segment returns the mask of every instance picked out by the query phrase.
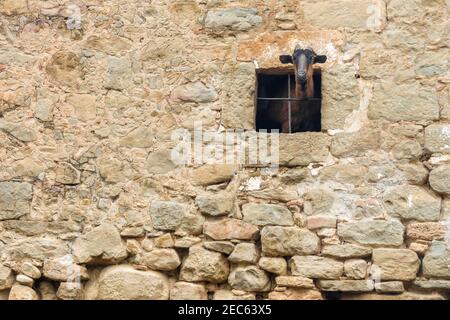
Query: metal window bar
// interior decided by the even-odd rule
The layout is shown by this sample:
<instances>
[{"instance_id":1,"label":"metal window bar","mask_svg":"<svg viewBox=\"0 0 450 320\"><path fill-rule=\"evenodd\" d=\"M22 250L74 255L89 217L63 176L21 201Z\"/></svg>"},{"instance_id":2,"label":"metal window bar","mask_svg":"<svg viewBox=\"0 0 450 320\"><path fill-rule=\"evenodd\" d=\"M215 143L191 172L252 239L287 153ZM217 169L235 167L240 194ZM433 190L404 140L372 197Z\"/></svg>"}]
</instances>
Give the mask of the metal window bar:
<instances>
[{"instance_id":1,"label":"metal window bar","mask_svg":"<svg viewBox=\"0 0 450 320\"><path fill-rule=\"evenodd\" d=\"M292 98L291 97L291 75L289 74L287 75L288 79L288 97L286 98L262 98L258 97L257 100L260 101L288 101L288 109L289 133L292 133L292 126L291 120L292 122L291 111L291 101L304 101L304 99ZM312 99L308 99L308 101L317 101L322 100L319 98L310 98Z\"/></svg>"},{"instance_id":2,"label":"metal window bar","mask_svg":"<svg viewBox=\"0 0 450 320\"><path fill-rule=\"evenodd\" d=\"M291 113L291 101L292 100L288 100L288 112L289 130L290 135L292 132ZM288 76L288 98L290 99L291 97L291 78L289 74Z\"/></svg>"}]
</instances>

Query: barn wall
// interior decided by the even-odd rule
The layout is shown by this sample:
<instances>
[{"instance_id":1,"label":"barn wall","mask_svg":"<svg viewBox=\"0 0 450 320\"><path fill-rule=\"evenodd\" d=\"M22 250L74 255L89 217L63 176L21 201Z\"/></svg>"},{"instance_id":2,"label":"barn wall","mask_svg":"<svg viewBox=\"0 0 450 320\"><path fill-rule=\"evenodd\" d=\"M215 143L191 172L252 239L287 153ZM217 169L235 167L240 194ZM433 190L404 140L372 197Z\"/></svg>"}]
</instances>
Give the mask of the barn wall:
<instances>
[{"instance_id":1,"label":"barn wall","mask_svg":"<svg viewBox=\"0 0 450 320\"><path fill-rule=\"evenodd\" d=\"M450 288L450 75L450 0L367 0L225 1L221 0L145 1L0 0L0 299L189 299L325 299L331 297L346 299L445 299ZM279 68L278 55L290 53L298 42L329 58L322 67L323 103L322 132L279 135L279 168L268 168L261 164L173 163L170 152L177 144L172 135L179 128L192 132L196 122L221 135L238 130L253 131L256 68Z\"/></svg>"}]
</instances>

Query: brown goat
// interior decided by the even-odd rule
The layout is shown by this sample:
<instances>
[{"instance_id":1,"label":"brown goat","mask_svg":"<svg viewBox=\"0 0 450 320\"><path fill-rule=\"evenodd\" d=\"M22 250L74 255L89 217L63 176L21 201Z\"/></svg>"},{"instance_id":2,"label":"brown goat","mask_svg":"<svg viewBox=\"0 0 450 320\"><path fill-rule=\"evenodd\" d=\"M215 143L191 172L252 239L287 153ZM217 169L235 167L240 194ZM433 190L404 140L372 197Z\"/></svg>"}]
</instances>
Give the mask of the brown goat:
<instances>
[{"instance_id":1,"label":"brown goat","mask_svg":"<svg viewBox=\"0 0 450 320\"><path fill-rule=\"evenodd\" d=\"M280 61L284 64L293 64L295 77L295 86L292 86L289 95L287 86L280 86L276 88L271 88L270 92L278 98L291 96L290 97L297 100L291 101L291 132L320 131L320 124L310 120L316 115L320 116L320 101L313 100L315 91L313 77L314 73L313 64L326 62L327 57L323 55L318 55L311 49L302 49L297 47L292 55L280 55ZM289 102L285 100L273 100L266 102L264 110L265 116L269 118L272 123L272 127L278 127L282 133L289 133Z\"/></svg>"}]
</instances>

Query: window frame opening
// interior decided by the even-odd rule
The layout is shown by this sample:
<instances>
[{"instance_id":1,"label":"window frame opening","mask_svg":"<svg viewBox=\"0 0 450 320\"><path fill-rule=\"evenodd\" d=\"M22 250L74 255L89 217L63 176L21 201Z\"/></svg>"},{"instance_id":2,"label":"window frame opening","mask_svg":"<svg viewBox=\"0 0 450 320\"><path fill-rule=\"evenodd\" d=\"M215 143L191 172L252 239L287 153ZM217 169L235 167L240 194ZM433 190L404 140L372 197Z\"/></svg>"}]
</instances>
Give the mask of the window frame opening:
<instances>
[{"instance_id":1,"label":"window frame opening","mask_svg":"<svg viewBox=\"0 0 450 320\"><path fill-rule=\"evenodd\" d=\"M317 119L311 119L311 121L315 121L319 129L309 131L307 130L293 131L292 124L293 115L292 112L292 104L296 101L306 101L291 96L292 90L295 85L294 71L290 68L278 68L260 69L256 70L255 110L254 114L255 118L255 130L258 132L264 130L270 131L275 129L272 125L269 129L267 124L261 126L261 122L267 122L261 114L261 103L265 102L269 103L272 101L276 101L280 102L287 101L288 105L289 134L303 132L321 132L322 128L321 124L322 116L321 112L322 106L322 69L315 67L313 76L314 86L314 97L307 100L310 103L314 103L318 104L318 110ZM273 78L286 76L287 97L260 97L261 80L265 81L265 83L269 83L268 78L273 77ZM278 128L278 129L281 134L281 128ZM273 80L277 82L281 80ZM281 103L279 107L283 107Z\"/></svg>"}]
</instances>

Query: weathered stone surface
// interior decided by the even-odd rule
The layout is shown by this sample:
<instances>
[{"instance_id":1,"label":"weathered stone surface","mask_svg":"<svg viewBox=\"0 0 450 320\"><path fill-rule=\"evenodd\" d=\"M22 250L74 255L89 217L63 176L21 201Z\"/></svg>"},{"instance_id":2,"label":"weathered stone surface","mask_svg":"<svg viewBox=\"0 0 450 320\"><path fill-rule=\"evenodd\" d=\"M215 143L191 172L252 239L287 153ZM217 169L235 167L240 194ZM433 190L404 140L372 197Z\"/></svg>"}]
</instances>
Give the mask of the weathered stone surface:
<instances>
[{"instance_id":1,"label":"weathered stone surface","mask_svg":"<svg viewBox=\"0 0 450 320\"><path fill-rule=\"evenodd\" d=\"M87 280L89 277L87 269L74 263L74 258L70 255L66 255L66 256L47 259L44 261L43 270L43 274L47 279L63 282L72 282L84 280Z\"/></svg>"},{"instance_id":2,"label":"weathered stone surface","mask_svg":"<svg viewBox=\"0 0 450 320\"><path fill-rule=\"evenodd\" d=\"M259 267L268 272L273 273L279 275L283 275L287 273L287 263L285 259L280 257L261 257L258 263Z\"/></svg>"},{"instance_id":3,"label":"weathered stone surface","mask_svg":"<svg viewBox=\"0 0 450 320\"><path fill-rule=\"evenodd\" d=\"M395 187L387 191L383 199L385 208L390 216L405 220L430 221L436 221L440 218L441 204L441 198L423 188L416 186L406 185Z\"/></svg>"},{"instance_id":4,"label":"weathered stone surface","mask_svg":"<svg viewBox=\"0 0 450 320\"><path fill-rule=\"evenodd\" d=\"M149 212L152 219L153 227L158 230L162 230L167 231L175 230L181 225L183 218L187 211L186 205L171 201L153 201L150 206Z\"/></svg>"},{"instance_id":5,"label":"weathered stone surface","mask_svg":"<svg viewBox=\"0 0 450 320\"><path fill-rule=\"evenodd\" d=\"M187 282L176 282L172 287L170 291L170 300L208 300L208 296L205 287L201 285Z\"/></svg>"},{"instance_id":6,"label":"weathered stone surface","mask_svg":"<svg viewBox=\"0 0 450 320\"><path fill-rule=\"evenodd\" d=\"M398 169L401 170L402 173L407 182L414 185L424 185L428 180L429 172L427 168L422 164L406 163L401 163L397 165Z\"/></svg>"},{"instance_id":7,"label":"weathered stone surface","mask_svg":"<svg viewBox=\"0 0 450 320\"><path fill-rule=\"evenodd\" d=\"M318 230L317 229L317 234L321 239L323 244L332 244L337 243L338 238L336 235L336 229L332 228L323 228Z\"/></svg>"},{"instance_id":8,"label":"weathered stone surface","mask_svg":"<svg viewBox=\"0 0 450 320\"><path fill-rule=\"evenodd\" d=\"M381 294L369 293L361 294L343 295L340 300L398 300L402 301L405 300L446 300L442 295L436 293L428 294L419 293L411 292L403 292L405 293L395 295L389 294Z\"/></svg>"},{"instance_id":9,"label":"weathered stone surface","mask_svg":"<svg viewBox=\"0 0 450 320\"><path fill-rule=\"evenodd\" d=\"M379 119L383 118L390 121L410 121L433 120L438 120L439 116L439 106L436 91L432 88L427 87L416 84L408 84L398 85L388 82L384 82L374 85L374 94L369 106L369 117L372 119Z\"/></svg>"},{"instance_id":10,"label":"weathered stone surface","mask_svg":"<svg viewBox=\"0 0 450 320\"><path fill-rule=\"evenodd\" d=\"M39 164L32 160L34 159L26 158L15 162L13 166L14 176L18 177L22 177L26 176L35 178L36 177L46 169L40 164Z\"/></svg>"},{"instance_id":11,"label":"weathered stone surface","mask_svg":"<svg viewBox=\"0 0 450 320\"><path fill-rule=\"evenodd\" d=\"M416 141L408 140L404 140L406 141L401 141L400 143L396 144L392 150L392 153L395 159L400 160L405 160L403 159L412 160L417 159L422 155L423 151L423 149L421 145Z\"/></svg>"},{"instance_id":12,"label":"weathered stone surface","mask_svg":"<svg viewBox=\"0 0 450 320\"><path fill-rule=\"evenodd\" d=\"M222 116L222 123L226 129L234 129L254 130L255 119L254 114L254 99L256 75L254 62L250 63L240 63L224 66L224 71L227 75L224 79L223 86L229 88L224 98L224 105L221 116Z\"/></svg>"},{"instance_id":13,"label":"weathered stone surface","mask_svg":"<svg viewBox=\"0 0 450 320\"><path fill-rule=\"evenodd\" d=\"M199 81L194 83L190 83L176 88L172 91L171 96L171 100L175 102L188 102L203 103L214 102L218 97L217 92L213 88L209 88Z\"/></svg>"},{"instance_id":14,"label":"weathered stone surface","mask_svg":"<svg viewBox=\"0 0 450 320\"><path fill-rule=\"evenodd\" d=\"M317 230L317 235L321 238L325 238L324 240L324 244L328 241L334 241L331 239L337 239L336 235L336 231L338 231L334 228L323 228Z\"/></svg>"},{"instance_id":15,"label":"weathered stone surface","mask_svg":"<svg viewBox=\"0 0 450 320\"><path fill-rule=\"evenodd\" d=\"M312 215L331 215L333 212L333 206L338 202L337 195L329 189L325 188L312 188L305 193L303 197L304 201L304 213L309 216Z\"/></svg>"},{"instance_id":16,"label":"weathered stone surface","mask_svg":"<svg viewBox=\"0 0 450 320\"><path fill-rule=\"evenodd\" d=\"M432 54L419 55L414 62L415 69L415 73L420 76L424 76L426 77L444 75L448 69L447 65L448 61L448 51L441 50L432 53Z\"/></svg>"},{"instance_id":17,"label":"weathered stone surface","mask_svg":"<svg viewBox=\"0 0 450 320\"><path fill-rule=\"evenodd\" d=\"M222 33L226 31L230 31L239 32L246 31L252 28L261 24L263 20L258 14L257 10L252 8L227 8L229 9L212 10L208 11L204 19L204 26L210 31L214 33Z\"/></svg>"},{"instance_id":18,"label":"weathered stone surface","mask_svg":"<svg viewBox=\"0 0 450 320\"><path fill-rule=\"evenodd\" d=\"M252 243L240 243L235 246L235 247L233 251L229 257L228 258L229 261L235 263L245 263L254 264L257 262L259 254L256 245Z\"/></svg>"},{"instance_id":19,"label":"weathered stone surface","mask_svg":"<svg viewBox=\"0 0 450 320\"><path fill-rule=\"evenodd\" d=\"M220 253L207 250L200 246L194 246L189 249L189 255L183 262L180 273L180 280L185 281L206 281L214 283L220 283L225 282L229 274L229 264L226 258Z\"/></svg>"},{"instance_id":20,"label":"weathered stone surface","mask_svg":"<svg viewBox=\"0 0 450 320\"><path fill-rule=\"evenodd\" d=\"M26 236L34 236L48 234L58 235L62 237L66 234L76 233L81 231L80 225L73 221L53 221L49 222L32 220L9 220L7 221L0 222L0 226L1 226L6 230L13 231Z\"/></svg>"},{"instance_id":21,"label":"weathered stone surface","mask_svg":"<svg viewBox=\"0 0 450 320\"><path fill-rule=\"evenodd\" d=\"M149 173L154 174L165 174L170 172L176 169L176 166L172 160L170 152L167 150L159 150L152 153L147 157L146 164L146 168ZM145 146L145 142L144 143Z\"/></svg>"},{"instance_id":22,"label":"weathered stone surface","mask_svg":"<svg viewBox=\"0 0 450 320\"><path fill-rule=\"evenodd\" d=\"M365 181L365 177L367 173L367 168L363 166L357 165L340 164L338 165L329 166L324 168L320 171L320 179L323 181L332 180L340 183L356 185L360 185Z\"/></svg>"},{"instance_id":23,"label":"weathered stone surface","mask_svg":"<svg viewBox=\"0 0 450 320\"><path fill-rule=\"evenodd\" d=\"M396 171L396 167L392 164L380 164L382 165L378 165L369 167L368 174L368 181L373 183L383 181L381 180L387 179L390 177L394 176Z\"/></svg>"},{"instance_id":24,"label":"weathered stone surface","mask_svg":"<svg viewBox=\"0 0 450 320\"><path fill-rule=\"evenodd\" d=\"M296 184L303 181L307 178L309 177L309 172L310 171L305 168L292 168L285 172L280 174L280 181L285 184Z\"/></svg>"},{"instance_id":25,"label":"weathered stone surface","mask_svg":"<svg viewBox=\"0 0 450 320\"><path fill-rule=\"evenodd\" d=\"M237 170L237 167L233 165L204 165L192 171L192 182L196 185L201 185L205 186L230 181L234 175Z\"/></svg>"},{"instance_id":26,"label":"weathered stone surface","mask_svg":"<svg viewBox=\"0 0 450 320\"><path fill-rule=\"evenodd\" d=\"M307 228L311 230L319 229L324 228L336 228L337 222L337 218L333 216L321 215L315 215L307 218Z\"/></svg>"},{"instance_id":27,"label":"weathered stone surface","mask_svg":"<svg viewBox=\"0 0 450 320\"><path fill-rule=\"evenodd\" d=\"M385 22L386 18L385 7L375 0L365 0L361 1L355 0L334 0L325 3L308 0L301 3L304 18L306 24L322 28L334 29L337 28L369 29L380 28ZM371 8L380 12L380 15L375 18L371 17L371 11L367 8Z\"/></svg>"},{"instance_id":28,"label":"weathered stone surface","mask_svg":"<svg viewBox=\"0 0 450 320\"><path fill-rule=\"evenodd\" d=\"M84 298L84 292L81 284L77 282L61 282L56 293L56 295L59 299L64 300L83 300Z\"/></svg>"},{"instance_id":29,"label":"weathered stone surface","mask_svg":"<svg viewBox=\"0 0 450 320\"><path fill-rule=\"evenodd\" d=\"M289 226L294 224L292 213L285 207L279 205L267 204L263 204L250 203L242 205L243 220L255 225L259 226L276 225L285 226Z\"/></svg>"},{"instance_id":30,"label":"weathered stone surface","mask_svg":"<svg viewBox=\"0 0 450 320\"><path fill-rule=\"evenodd\" d=\"M431 171L429 178L430 185L433 190L439 193L445 194L446 195L450 195L450 165L443 165Z\"/></svg>"},{"instance_id":31,"label":"weathered stone surface","mask_svg":"<svg viewBox=\"0 0 450 320\"><path fill-rule=\"evenodd\" d=\"M345 276L351 279L357 280L366 278L367 274L368 265L366 261L361 259L352 259L344 262L344 272Z\"/></svg>"},{"instance_id":32,"label":"weathered stone surface","mask_svg":"<svg viewBox=\"0 0 450 320\"><path fill-rule=\"evenodd\" d=\"M177 269L181 263L180 259L177 253L174 249L155 249L150 252L143 253L140 261L145 265L154 270L163 271L169 271Z\"/></svg>"},{"instance_id":33,"label":"weathered stone surface","mask_svg":"<svg viewBox=\"0 0 450 320\"><path fill-rule=\"evenodd\" d=\"M321 112L322 120L322 129L328 130L333 129L341 129L345 127L347 119L352 113L359 108L360 101L358 83L355 74L356 71L353 66L346 64L347 65L336 64L332 68L328 68L326 72L322 74L323 95Z\"/></svg>"},{"instance_id":34,"label":"weathered stone surface","mask_svg":"<svg viewBox=\"0 0 450 320\"><path fill-rule=\"evenodd\" d=\"M63 184L70 185L80 184L80 179L81 173L74 167L71 164L67 163L61 163L56 167L55 171L56 175L55 181Z\"/></svg>"},{"instance_id":35,"label":"weathered stone surface","mask_svg":"<svg viewBox=\"0 0 450 320\"><path fill-rule=\"evenodd\" d=\"M316 290L306 289L294 288L290 288L288 289L280 292L276 291L269 293L269 300L321 300L323 299L321 294L320 291Z\"/></svg>"},{"instance_id":36,"label":"weathered stone surface","mask_svg":"<svg viewBox=\"0 0 450 320\"><path fill-rule=\"evenodd\" d=\"M202 239L198 237L188 236L187 237L179 238L176 239L174 244L175 248L189 248L194 245L199 243L202 242Z\"/></svg>"},{"instance_id":37,"label":"weathered stone surface","mask_svg":"<svg viewBox=\"0 0 450 320\"><path fill-rule=\"evenodd\" d=\"M427 252L423 260L423 276L431 278L439 278L450 279L450 253L445 242L437 241L433 241L431 248Z\"/></svg>"},{"instance_id":38,"label":"weathered stone surface","mask_svg":"<svg viewBox=\"0 0 450 320\"><path fill-rule=\"evenodd\" d=\"M311 133L281 134L279 143L280 147L279 152L279 157L280 165L289 167L298 166L306 166L311 163L320 162L325 162L327 157L328 157L330 141L327 135L322 133L311 132Z\"/></svg>"},{"instance_id":39,"label":"weathered stone surface","mask_svg":"<svg viewBox=\"0 0 450 320\"><path fill-rule=\"evenodd\" d=\"M427 250L429 249L430 245L426 243L418 242L411 242L408 247L411 251L412 250L421 256L424 256Z\"/></svg>"},{"instance_id":40,"label":"weathered stone surface","mask_svg":"<svg viewBox=\"0 0 450 320\"><path fill-rule=\"evenodd\" d=\"M332 140L330 151L334 156L339 157L361 156L365 155L369 151L378 149L380 145L379 134L376 130L363 129L357 132L346 133L346 132L339 133L334 136Z\"/></svg>"},{"instance_id":41,"label":"weathered stone surface","mask_svg":"<svg viewBox=\"0 0 450 320\"><path fill-rule=\"evenodd\" d=\"M74 114L77 119L81 121L86 122L93 120L97 117L97 107L98 103L95 96L88 94L75 94L67 97L67 102L72 106L74 110Z\"/></svg>"},{"instance_id":42,"label":"weathered stone surface","mask_svg":"<svg viewBox=\"0 0 450 320\"><path fill-rule=\"evenodd\" d=\"M353 241L363 245L383 245L400 246L403 242L404 227L398 220L383 220L363 219L363 220L351 222L341 223L338 224L338 235L348 241Z\"/></svg>"},{"instance_id":43,"label":"weathered stone surface","mask_svg":"<svg viewBox=\"0 0 450 320\"><path fill-rule=\"evenodd\" d=\"M23 123L10 122L3 120L5 119L0 119L0 130L3 130L22 142L32 142L36 140L37 138L37 133L34 127L34 126Z\"/></svg>"},{"instance_id":44,"label":"weathered stone surface","mask_svg":"<svg viewBox=\"0 0 450 320\"><path fill-rule=\"evenodd\" d=\"M120 139L120 144L122 147L135 148L148 148L154 145L154 141L155 137L151 128L143 127L139 127L129 132L125 136Z\"/></svg>"},{"instance_id":45,"label":"weathered stone surface","mask_svg":"<svg viewBox=\"0 0 450 320\"><path fill-rule=\"evenodd\" d=\"M420 261L417 255L414 251L406 249L381 249L373 249L373 264L380 272L380 280L402 280L406 281L415 279L420 266Z\"/></svg>"},{"instance_id":46,"label":"weathered stone surface","mask_svg":"<svg viewBox=\"0 0 450 320\"><path fill-rule=\"evenodd\" d=\"M433 222L427 222L425 223L411 223L407 225L406 232L407 237L412 239L429 241L441 239L444 237L446 231L444 227L441 223Z\"/></svg>"},{"instance_id":47,"label":"weathered stone surface","mask_svg":"<svg viewBox=\"0 0 450 320\"><path fill-rule=\"evenodd\" d=\"M46 67L46 71L50 78L54 83L74 88L79 87L81 80L82 73L81 68L80 57L76 54L72 52L68 51L59 51L54 54L49 62Z\"/></svg>"},{"instance_id":48,"label":"weathered stone surface","mask_svg":"<svg viewBox=\"0 0 450 320\"><path fill-rule=\"evenodd\" d=\"M227 215L233 210L234 204L234 200L232 195L227 193L222 193L220 194L200 195L196 197L195 201L201 212L208 215L215 216Z\"/></svg>"},{"instance_id":49,"label":"weathered stone surface","mask_svg":"<svg viewBox=\"0 0 450 320\"><path fill-rule=\"evenodd\" d=\"M203 225L205 221L205 218L200 214L190 214L188 213L184 215L184 216L181 224L177 231L178 232L185 233L193 235L197 235L201 234L203 229Z\"/></svg>"},{"instance_id":50,"label":"weathered stone surface","mask_svg":"<svg viewBox=\"0 0 450 320\"><path fill-rule=\"evenodd\" d=\"M18 15L27 13L29 11L28 7L27 2L26 0L4 0L0 5L0 12L5 14L6 15Z\"/></svg>"},{"instance_id":51,"label":"weathered stone surface","mask_svg":"<svg viewBox=\"0 0 450 320\"><path fill-rule=\"evenodd\" d=\"M21 274L20 274L16 276L16 282L22 285L28 286L28 287L32 288L34 284L34 279L31 278L25 275Z\"/></svg>"},{"instance_id":52,"label":"weathered stone surface","mask_svg":"<svg viewBox=\"0 0 450 320\"><path fill-rule=\"evenodd\" d=\"M3 290L11 288L14 283L15 278L13 273L11 269L5 266L0 266L0 290Z\"/></svg>"},{"instance_id":53,"label":"weathered stone surface","mask_svg":"<svg viewBox=\"0 0 450 320\"><path fill-rule=\"evenodd\" d=\"M153 240L155 246L161 248L172 248L174 245L174 240L171 234L169 233L167 233L155 238L154 241Z\"/></svg>"},{"instance_id":54,"label":"weathered stone surface","mask_svg":"<svg viewBox=\"0 0 450 320\"><path fill-rule=\"evenodd\" d=\"M0 64L5 65L17 65L24 66L32 64L35 62L36 58L31 55L27 54L21 50L13 46L9 45L3 45L1 50L0 51Z\"/></svg>"},{"instance_id":55,"label":"weathered stone surface","mask_svg":"<svg viewBox=\"0 0 450 320\"><path fill-rule=\"evenodd\" d=\"M30 211L30 205L33 193L32 185L28 183L24 182L0 182L0 220L16 219L29 213Z\"/></svg>"},{"instance_id":56,"label":"weathered stone surface","mask_svg":"<svg viewBox=\"0 0 450 320\"><path fill-rule=\"evenodd\" d=\"M270 290L270 279L265 271L256 266L246 266L244 267L238 267L232 270L228 278L228 281L231 287L234 289L252 292L262 292Z\"/></svg>"},{"instance_id":57,"label":"weathered stone surface","mask_svg":"<svg viewBox=\"0 0 450 320\"><path fill-rule=\"evenodd\" d=\"M279 276L274 279L277 285L277 286L286 287L291 287L300 288L311 289L315 288L313 280L311 279L299 276Z\"/></svg>"},{"instance_id":58,"label":"weathered stone surface","mask_svg":"<svg viewBox=\"0 0 450 320\"><path fill-rule=\"evenodd\" d=\"M389 13L389 17L391 17L397 21L401 21L406 23L410 23L418 21L423 15L423 13L419 13L418 11L421 6L420 1L414 0L415 1L410 1L406 3L400 0L393 0L389 2L387 8ZM411 15L414 12L417 12L417 16Z\"/></svg>"},{"instance_id":59,"label":"weathered stone surface","mask_svg":"<svg viewBox=\"0 0 450 320\"><path fill-rule=\"evenodd\" d=\"M111 155L105 154L97 159L97 167L100 175L106 182L111 183L118 183L123 182L129 178L131 174L130 169L128 162L119 160L120 159L115 158Z\"/></svg>"},{"instance_id":60,"label":"weathered stone surface","mask_svg":"<svg viewBox=\"0 0 450 320\"><path fill-rule=\"evenodd\" d=\"M255 294L253 293L249 293L238 290L226 290L222 289L214 292L213 300L234 300L232 301L239 300L256 300Z\"/></svg>"},{"instance_id":61,"label":"weathered stone surface","mask_svg":"<svg viewBox=\"0 0 450 320\"><path fill-rule=\"evenodd\" d=\"M123 260L127 257L126 247L122 241L118 230L112 225L108 223L104 223L76 239L73 245L73 253L76 263L97 264L114 264Z\"/></svg>"},{"instance_id":62,"label":"weathered stone surface","mask_svg":"<svg viewBox=\"0 0 450 320\"><path fill-rule=\"evenodd\" d=\"M40 236L38 237L30 237L15 241L5 246L0 252L0 261L6 261L10 264L19 268L24 261L29 261L34 262L39 265L47 258L60 257L69 253L69 249L68 244L60 240L49 237Z\"/></svg>"},{"instance_id":63,"label":"weathered stone surface","mask_svg":"<svg viewBox=\"0 0 450 320\"><path fill-rule=\"evenodd\" d=\"M314 233L306 229L302 229L295 227L268 226L263 228L261 232L261 240L263 253L270 256L286 256L312 254L318 253L320 249L320 240Z\"/></svg>"},{"instance_id":64,"label":"weathered stone surface","mask_svg":"<svg viewBox=\"0 0 450 320\"><path fill-rule=\"evenodd\" d=\"M361 280L319 280L319 286L321 290L326 291L352 292L370 292L374 290L374 285L373 281Z\"/></svg>"},{"instance_id":65,"label":"weathered stone surface","mask_svg":"<svg viewBox=\"0 0 450 320\"><path fill-rule=\"evenodd\" d=\"M293 256L289 262L289 267L290 265L292 275L305 277L309 278L328 279L339 279L342 275L344 270L344 266L343 262L337 261L333 259L324 257L314 256Z\"/></svg>"},{"instance_id":66,"label":"weathered stone surface","mask_svg":"<svg viewBox=\"0 0 450 320\"><path fill-rule=\"evenodd\" d=\"M53 113L54 107L51 100L47 99L40 99L38 100L37 100L35 105L34 107L35 117L40 120L43 121L49 121L53 120Z\"/></svg>"},{"instance_id":67,"label":"weathered stone surface","mask_svg":"<svg viewBox=\"0 0 450 320\"><path fill-rule=\"evenodd\" d=\"M365 48L361 51L360 66L360 74L362 78L367 79L383 79L392 75L392 69L386 66L394 66L395 52L391 52L391 51L381 47L369 47ZM391 30L387 30L385 34L391 35Z\"/></svg>"},{"instance_id":68,"label":"weathered stone surface","mask_svg":"<svg viewBox=\"0 0 450 320\"><path fill-rule=\"evenodd\" d=\"M109 266L102 270L99 276L97 285L93 290L93 298L100 300L167 300L169 297L169 286L167 277L161 273L153 271L139 271L128 265Z\"/></svg>"},{"instance_id":69,"label":"weathered stone surface","mask_svg":"<svg viewBox=\"0 0 450 320\"><path fill-rule=\"evenodd\" d=\"M27 286L22 285L18 284L15 284L11 289L9 293L9 300L39 300L39 297L35 290Z\"/></svg>"},{"instance_id":70,"label":"weathered stone surface","mask_svg":"<svg viewBox=\"0 0 450 320\"><path fill-rule=\"evenodd\" d=\"M391 281L387 282L379 282L375 283L375 289L377 293L401 293L405 291L404 285L403 282L399 281Z\"/></svg>"},{"instance_id":71,"label":"weathered stone surface","mask_svg":"<svg viewBox=\"0 0 450 320\"><path fill-rule=\"evenodd\" d=\"M28 276L33 279L39 279L41 276L41 271L35 266L31 263L27 261L20 266L20 272L25 275Z\"/></svg>"},{"instance_id":72,"label":"weathered stone surface","mask_svg":"<svg viewBox=\"0 0 450 320\"><path fill-rule=\"evenodd\" d=\"M131 62L127 57L121 58L110 56L107 59L107 71L105 75L104 85L105 89L111 89L120 91L125 89L131 86L133 76L132 71L132 67Z\"/></svg>"},{"instance_id":73,"label":"weathered stone surface","mask_svg":"<svg viewBox=\"0 0 450 320\"><path fill-rule=\"evenodd\" d=\"M234 239L245 240L250 240L256 238L259 233L259 229L255 226L242 220L225 218L226 219L222 219L213 221L205 221L203 228L203 233L208 236L215 240L230 240Z\"/></svg>"},{"instance_id":74,"label":"weathered stone surface","mask_svg":"<svg viewBox=\"0 0 450 320\"><path fill-rule=\"evenodd\" d=\"M86 39L86 47L91 49L100 51L110 55L122 55L130 50L131 45L129 41L121 37L116 36L112 35L108 37L104 37L93 35Z\"/></svg>"},{"instance_id":75,"label":"weathered stone surface","mask_svg":"<svg viewBox=\"0 0 450 320\"><path fill-rule=\"evenodd\" d=\"M442 124L434 124L429 126L425 130L425 148L429 151L433 153L441 153L450 154L450 125Z\"/></svg>"},{"instance_id":76,"label":"weathered stone surface","mask_svg":"<svg viewBox=\"0 0 450 320\"><path fill-rule=\"evenodd\" d=\"M450 290L450 280L427 280L417 279L412 283L416 286L423 289L437 289L437 290L441 289L446 290Z\"/></svg>"},{"instance_id":77,"label":"weathered stone surface","mask_svg":"<svg viewBox=\"0 0 450 320\"><path fill-rule=\"evenodd\" d=\"M247 195L253 197L260 199L269 200L273 200L283 202L287 202L292 201L298 199L298 193L294 191L279 188L275 189L269 188L260 190L250 190L246 192Z\"/></svg>"},{"instance_id":78,"label":"weathered stone surface","mask_svg":"<svg viewBox=\"0 0 450 320\"><path fill-rule=\"evenodd\" d=\"M235 248L234 244L228 241L206 241L208 242L203 242L203 247L209 250L210 250L222 253L229 255L234 249Z\"/></svg>"},{"instance_id":79,"label":"weathered stone surface","mask_svg":"<svg viewBox=\"0 0 450 320\"><path fill-rule=\"evenodd\" d=\"M355 258L361 258L370 256L372 253L372 249L368 247L361 246L354 244L339 244L337 245L328 245L323 247L321 253L324 255L332 257L344 259Z\"/></svg>"}]
</instances>

